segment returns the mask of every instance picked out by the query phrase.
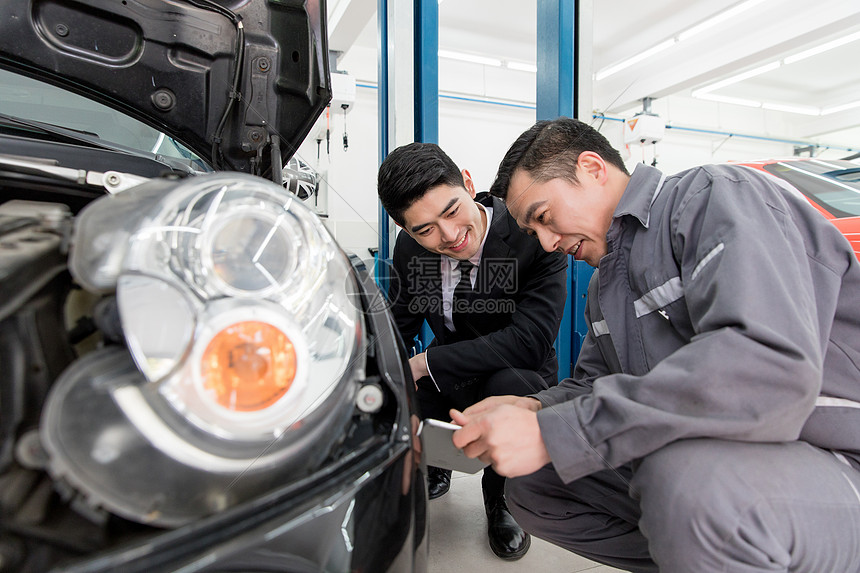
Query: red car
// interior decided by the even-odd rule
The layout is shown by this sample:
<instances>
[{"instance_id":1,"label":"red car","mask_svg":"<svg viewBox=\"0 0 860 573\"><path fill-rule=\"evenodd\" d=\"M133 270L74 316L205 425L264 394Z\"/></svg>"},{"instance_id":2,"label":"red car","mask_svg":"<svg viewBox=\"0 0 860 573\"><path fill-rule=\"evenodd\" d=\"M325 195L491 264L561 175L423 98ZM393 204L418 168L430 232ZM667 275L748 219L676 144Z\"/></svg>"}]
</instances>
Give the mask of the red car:
<instances>
[{"instance_id":1,"label":"red car","mask_svg":"<svg viewBox=\"0 0 860 573\"><path fill-rule=\"evenodd\" d=\"M851 244L856 255L860 258L860 164L844 160L797 159L773 160L741 163L744 165L770 173L783 179L799 190L808 200L844 234Z\"/></svg>"}]
</instances>

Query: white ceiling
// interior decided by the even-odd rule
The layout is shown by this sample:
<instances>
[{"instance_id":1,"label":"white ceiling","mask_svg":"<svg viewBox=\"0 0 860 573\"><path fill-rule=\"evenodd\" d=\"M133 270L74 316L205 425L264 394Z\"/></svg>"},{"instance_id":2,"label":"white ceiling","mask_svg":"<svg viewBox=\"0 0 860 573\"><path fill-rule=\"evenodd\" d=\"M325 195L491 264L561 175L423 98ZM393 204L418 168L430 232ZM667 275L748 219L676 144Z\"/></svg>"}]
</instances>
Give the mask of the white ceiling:
<instances>
[{"instance_id":1,"label":"white ceiling","mask_svg":"<svg viewBox=\"0 0 860 573\"><path fill-rule=\"evenodd\" d=\"M795 137L860 148L860 106L836 113L818 114L821 110L860 101L860 36L850 43L791 64L783 59L830 41L860 32L860 0L760 0L755 6L708 29L593 84L593 108L609 115L631 115L644 97L663 98L672 95L688 96L717 82L771 63L774 69L707 92L703 97L736 98L776 106L801 106L819 115L786 113ZM677 36L681 32L744 3L737 0L592 0L593 18L590 61L593 74ZM536 61L536 0L443 0L439 5L439 48L522 62ZM330 48L346 52L354 45L375 48L376 0L329 0Z\"/></svg>"}]
</instances>

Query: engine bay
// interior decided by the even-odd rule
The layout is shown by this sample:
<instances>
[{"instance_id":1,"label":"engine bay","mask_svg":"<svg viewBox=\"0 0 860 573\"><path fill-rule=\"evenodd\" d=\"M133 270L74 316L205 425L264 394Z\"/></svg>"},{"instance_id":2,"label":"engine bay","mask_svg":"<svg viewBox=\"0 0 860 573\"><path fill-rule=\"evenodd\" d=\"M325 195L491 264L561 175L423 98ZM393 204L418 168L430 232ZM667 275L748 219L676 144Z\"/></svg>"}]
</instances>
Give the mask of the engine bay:
<instances>
[{"instance_id":1,"label":"engine bay","mask_svg":"<svg viewBox=\"0 0 860 573\"><path fill-rule=\"evenodd\" d=\"M109 515L82 511L86 506L72 490L59 487L47 472L47 458L38 437L42 407L54 381L73 361L77 354L76 345L86 344L98 331L92 317L82 316L75 319L68 315L71 303L81 305L88 297L74 286L67 267L67 259L72 217L66 205L18 201L0 204L0 298L3 302L0 312L0 367L4 374L0 382L0 515L3 535L0 539L0 571L44 571L58 561L95 552L117 541L117 537L141 535L154 529Z\"/></svg>"}]
</instances>

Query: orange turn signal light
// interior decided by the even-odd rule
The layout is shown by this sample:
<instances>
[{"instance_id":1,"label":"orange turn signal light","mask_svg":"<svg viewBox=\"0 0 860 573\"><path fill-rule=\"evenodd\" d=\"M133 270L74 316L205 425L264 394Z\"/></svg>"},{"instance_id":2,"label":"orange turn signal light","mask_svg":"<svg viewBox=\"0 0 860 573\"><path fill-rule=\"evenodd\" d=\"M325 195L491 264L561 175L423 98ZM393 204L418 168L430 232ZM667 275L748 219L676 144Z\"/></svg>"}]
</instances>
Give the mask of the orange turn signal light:
<instances>
[{"instance_id":1,"label":"orange turn signal light","mask_svg":"<svg viewBox=\"0 0 860 573\"><path fill-rule=\"evenodd\" d=\"M264 409L274 404L288 391L296 376L297 364L297 354L293 343L287 335L277 328L267 323L256 321L247 321L228 326L215 335L202 355L201 371L204 388L212 393L218 404L230 410L250 412Z\"/></svg>"}]
</instances>

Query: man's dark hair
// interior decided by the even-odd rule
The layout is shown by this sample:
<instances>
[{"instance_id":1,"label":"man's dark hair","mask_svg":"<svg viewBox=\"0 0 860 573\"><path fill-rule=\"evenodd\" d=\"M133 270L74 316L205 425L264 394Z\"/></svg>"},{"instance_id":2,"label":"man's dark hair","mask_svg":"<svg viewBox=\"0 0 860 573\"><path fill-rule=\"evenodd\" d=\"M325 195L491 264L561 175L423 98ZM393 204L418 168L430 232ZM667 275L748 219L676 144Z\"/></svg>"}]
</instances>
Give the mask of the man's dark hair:
<instances>
[{"instance_id":1,"label":"man's dark hair","mask_svg":"<svg viewBox=\"0 0 860 573\"><path fill-rule=\"evenodd\" d=\"M438 145L430 143L413 143L396 148L390 153L381 164L378 174L378 194L382 205L395 222L404 226L404 212L416 201L422 198L427 191L439 185L458 186L463 187L465 183L459 168Z\"/></svg>"},{"instance_id":2,"label":"man's dark hair","mask_svg":"<svg viewBox=\"0 0 860 573\"><path fill-rule=\"evenodd\" d=\"M584 151L591 151L596 153L609 163L629 175L620 154L603 135L589 125L578 120L566 117L560 117L554 120L539 121L518 137L509 149L501 162L495 179L490 189L491 194L501 198L506 197L512 176L516 170L522 169L538 182L544 182L552 179L561 178L573 183L577 183L576 166L579 155Z\"/></svg>"}]
</instances>

